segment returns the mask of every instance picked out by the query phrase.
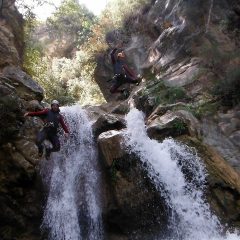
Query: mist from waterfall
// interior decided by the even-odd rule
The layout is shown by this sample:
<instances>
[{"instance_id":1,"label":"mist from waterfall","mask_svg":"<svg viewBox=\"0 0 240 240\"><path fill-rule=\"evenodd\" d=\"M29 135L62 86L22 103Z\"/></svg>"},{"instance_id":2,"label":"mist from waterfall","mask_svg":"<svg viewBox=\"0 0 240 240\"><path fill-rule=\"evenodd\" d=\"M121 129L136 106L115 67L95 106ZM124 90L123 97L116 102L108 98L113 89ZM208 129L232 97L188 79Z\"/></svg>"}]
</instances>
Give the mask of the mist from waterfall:
<instances>
[{"instance_id":1,"label":"mist from waterfall","mask_svg":"<svg viewBox=\"0 0 240 240\"><path fill-rule=\"evenodd\" d=\"M61 144L62 148L59 153L53 153L50 160L44 162L41 170L44 182L48 189L48 193L42 225L42 229L48 236L48 240L99 240L103 239L103 230L101 216L101 202L100 197L101 183L100 172L97 159L97 154L95 145L93 139L91 124L84 110L77 106L69 107L61 109L70 129L71 136L69 140L63 139Z\"/></svg>"},{"instance_id":2,"label":"mist from waterfall","mask_svg":"<svg viewBox=\"0 0 240 240\"><path fill-rule=\"evenodd\" d=\"M167 139L160 143L147 137L146 127L144 123L144 114L136 109L132 109L126 117L127 125L127 129L125 137L125 143L130 151L138 155L146 168L149 176L157 188L165 198L165 200L172 211L171 218L169 221L169 235L167 239L182 240L224 240L222 239L235 240L240 238L237 234L225 233L217 217L211 213L209 205L204 196L206 173L203 163L194 150L187 147L171 139ZM160 236L155 239L162 239Z\"/></svg>"}]
</instances>

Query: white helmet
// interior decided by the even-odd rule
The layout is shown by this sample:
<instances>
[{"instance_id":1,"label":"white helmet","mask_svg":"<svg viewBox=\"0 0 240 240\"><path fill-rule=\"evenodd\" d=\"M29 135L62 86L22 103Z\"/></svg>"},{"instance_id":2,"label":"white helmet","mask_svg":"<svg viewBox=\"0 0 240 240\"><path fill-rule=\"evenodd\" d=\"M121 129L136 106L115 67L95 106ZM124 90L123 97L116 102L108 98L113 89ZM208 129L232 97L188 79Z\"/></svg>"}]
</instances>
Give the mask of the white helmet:
<instances>
[{"instance_id":1,"label":"white helmet","mask_svg":"<svg viewBox=\"0 0 240 240\"><path fill-rule=\"evenodd\" d=\"M57 100L53 100L51 103L51 105L55 104L59 106L59 102Z\"/></svg>"}]
</instances>

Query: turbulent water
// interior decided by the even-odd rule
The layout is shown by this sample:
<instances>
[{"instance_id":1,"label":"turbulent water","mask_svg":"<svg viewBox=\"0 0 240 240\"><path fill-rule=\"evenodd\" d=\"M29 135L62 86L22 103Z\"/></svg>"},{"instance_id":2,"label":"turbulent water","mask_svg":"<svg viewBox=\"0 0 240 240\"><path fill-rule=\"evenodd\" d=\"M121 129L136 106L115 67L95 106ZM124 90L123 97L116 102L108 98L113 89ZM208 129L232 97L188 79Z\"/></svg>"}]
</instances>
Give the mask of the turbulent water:
<instances>
[{"instance_id":1,"label":"turbulent water","mask_svg":"<svg viewBox=\"0 0 240 240\"><path fill-rule=\"evenodd\" d=\"M47 235L49 240L99 240L103 239L103 233L101 217L100 190L100 172L97 163L96 149L93 140L91 125L84 111L78 106L63 108L62 110L70 129L71 135L70 139L63 139L62 146L62 150L58 153L53 153L50 161L44 163L42 167L42 173L44 181L48 189L48 193L42 226L43 232Z\"/></svg>"},{"instance_id":2,"label":"turbulent water","mask_svg":"<svg viewBox=\"0 0 240 240\"><path fill-rule=\"evenodd\" d=\"M42 176L48 191L42 226L44 239L55 240L100 240L105 239L101 216L101 202L100 198L101 182L101 178L99 168L97 164L97 156L92 134L91 124L85 113L80 107L75 106L62 109L67 122L70 128L71 136L67 141L63 139L62 146L62 150L58 153L53 153L49 161L44 161L42 168ZM160 143L154 140L149 139L147 135L144 120L144 115L139 111L133 108L126 118L127 122L126 141L130 150L138 154L149 175L156 187L164 197L169 207L172 211L169 217L168 237L157 237L152 240L223 240L235 240L240 238L237 234L224 233L223 229L217 217L212 214L209 206L204 197L204 191L206 171L203 165L195 152L171 139L167 139Z\"/></svg>"},{"instance_id":3,"label":"turbulent water","mask_svg":"<svg viewBox=\"0 0 240 240\"><path fill-rule=\"evenodd\" d=\"M150 139L147 135L144 120L144 115L136 109L132 109L126 118L127 124L126 142L130 150L136 153L147 168L149 176L153 181L157 189L162 192L164 187L164 193L166 201L172 211L172 216L169 222L169 237L166 239L200 240L239 239L238 234L223 233L223 229L217 217L212 214L209 206L204 197L204 190L206 173L204 167L196 153L192 150L182 145L171 139L166 139L161 143ZM163 239L159 237L155 239Z\"/></svg>"}]
</instances>

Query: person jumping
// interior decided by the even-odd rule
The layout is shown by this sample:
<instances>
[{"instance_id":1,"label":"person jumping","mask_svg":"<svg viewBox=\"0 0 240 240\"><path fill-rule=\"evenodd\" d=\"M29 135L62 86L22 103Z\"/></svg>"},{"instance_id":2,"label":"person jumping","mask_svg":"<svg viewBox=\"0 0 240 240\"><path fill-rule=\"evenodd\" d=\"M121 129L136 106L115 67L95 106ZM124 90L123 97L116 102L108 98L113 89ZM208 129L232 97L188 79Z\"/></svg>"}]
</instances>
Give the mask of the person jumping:
<instances>
[{"instance_id":1,"label":"person jumping","mask_svg":"<svg viewBox=\"0 0 240 240\"><path fill-rule=\"evenodd\" d=\"M24 114L25 118L27 116L37 116L42 117L44 122L44 126L39 132L37 135L36 144L38 148L39 156L40 158L43 154L43 141L47 139L48 140L50 141L53 147L50 149L51 148L46 148L46 159L49 159L50 157L51 152L56 152L60 151L60 143L58 135L58 131L59 125L60 124L64 131L67 137L69 136L69 131L65 123L62 115L60 114L59 103L57 100L53 100L51 104L51 109L45 109L41 111L33 112L28 112Z\"/></svg>"},{"instance_id":2,"label":"person jumping","mask_svg":"<svg viewBox=\"0 0 240 240\"><path fill-rule=\"evenodd\" d=\"M119 52L116 57L117 48L114 48L111 52L111 60L112 62L114 75L113 80L113 84L110 89L111 94L116 93L125 93L123 92L127 89L119 89L120 86L126 83L134 84L138 84L140 81L140 80L132 70L126 65L125 60L125 55L124 51Z\"/></svg>"}]
</instances>

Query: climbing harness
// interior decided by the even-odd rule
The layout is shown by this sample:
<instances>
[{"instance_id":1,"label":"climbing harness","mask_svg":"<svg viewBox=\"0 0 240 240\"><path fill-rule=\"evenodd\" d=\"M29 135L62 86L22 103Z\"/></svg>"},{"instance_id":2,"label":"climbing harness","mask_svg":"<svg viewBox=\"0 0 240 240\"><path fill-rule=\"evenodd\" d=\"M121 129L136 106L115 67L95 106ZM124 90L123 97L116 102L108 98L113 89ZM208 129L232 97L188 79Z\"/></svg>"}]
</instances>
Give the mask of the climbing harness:
<instances>
[{"instance_id":1,"label":"climbing harness","mask_svg":"<svg viewBox=\"0 0 240 240\"><path fill-rule=\"evenodd\" d=\"M44 123L43 127L46 128L50 127L54 127L54 123L52 122L48 122Z\"/></svg>"}]
</instances>

